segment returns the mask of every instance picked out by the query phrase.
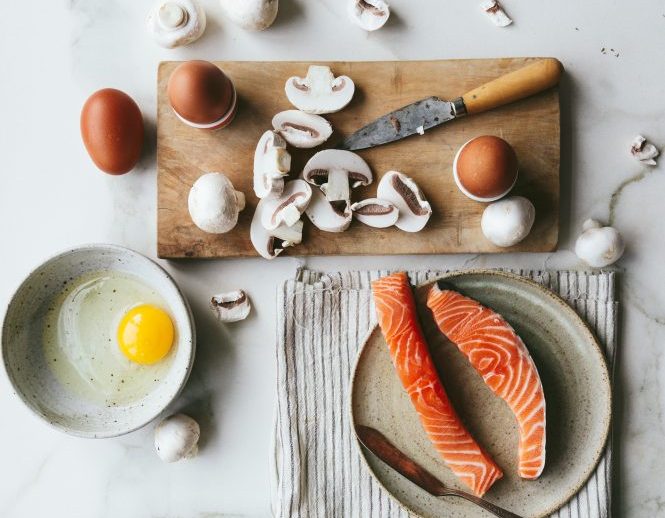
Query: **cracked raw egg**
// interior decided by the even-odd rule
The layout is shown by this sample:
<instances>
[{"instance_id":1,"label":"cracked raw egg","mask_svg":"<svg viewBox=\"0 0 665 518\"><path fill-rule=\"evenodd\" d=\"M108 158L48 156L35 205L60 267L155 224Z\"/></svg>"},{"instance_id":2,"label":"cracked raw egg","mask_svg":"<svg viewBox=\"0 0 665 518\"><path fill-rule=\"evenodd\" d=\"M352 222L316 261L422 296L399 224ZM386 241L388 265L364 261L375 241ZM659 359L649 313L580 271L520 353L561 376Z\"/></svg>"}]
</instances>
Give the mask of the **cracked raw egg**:
<instances>
[{"instance_id":1,"label":"cracked raw egg","mask_svg":"<svg viewBox=\"0 0 665 518\"><path fill-rule=\"evenodd\" d=\"M459 189L468 197L476 201L489 202L497 200L508 194L516 183L518 172L518 165L515 151L509 143L497 136L481 136L473 139L464 144L458 151L453 164L453 172L455 181Z\"/></svg>"},{"instance_id":2,"label":"cracked raw egg","mask_svg":"<svg viewBox=\"0 0 665 518\"><path fill-rule=\"evenodd\" d=\"M156 306L149 304L141 304L129 310L121 320L118 328L117 339L118 345L123 354L130 360L141 365L151 365L160 361L168 354L172 346L174 337L174 327L170 317L165 311Z\"/></svg>"}]
</instances>

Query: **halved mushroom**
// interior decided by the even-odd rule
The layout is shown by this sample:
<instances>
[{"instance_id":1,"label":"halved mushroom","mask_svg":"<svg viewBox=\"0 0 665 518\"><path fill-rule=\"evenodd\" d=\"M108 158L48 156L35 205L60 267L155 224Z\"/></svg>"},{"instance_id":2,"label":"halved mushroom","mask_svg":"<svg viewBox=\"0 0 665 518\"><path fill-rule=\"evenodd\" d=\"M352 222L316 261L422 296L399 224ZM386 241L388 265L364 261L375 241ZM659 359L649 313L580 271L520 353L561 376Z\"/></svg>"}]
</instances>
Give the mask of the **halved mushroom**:
<instances>
[{"instance_id":1,"label":"halved mushroom","mask_svg":"<svg viewBox=\"0 0 665 518\"><path fill-rule=\"evenodd\" d=\"M354 23L366 31L373 31L379 29L385 25L390 15L390 9L388 4L382 0L349 0L349 15Z\"/></svg>"},{"instance_id":2,"label":"halved mushroom","mask_svg":"<svg viewBox=\"0 0 665 518\"><path fill-rule=\"evenodd\" d=\"M359 221L369 226L376 228L387 228L396 224L399 216L399 211L395 205L389 201L376 198L371 198L356 203L351 206L353 216Z\"/></svg>"},{"instance_id":3,"label":"halved mushroom","mask_svg":"<svg viewBox=\"0 0 665 518\"><path fill-rule=\"evenodd\" d=\"M265 211L265 206L269 199L261 199L257 205L250 227L250 238L254 247L261 256L269 260L274 258L287 248L301 243L302 239L303 221L299 220L293 226L281 225L275 229L270 231L265 228L262 223L262 218Z\"/></svg>"},{"instance_id":4,"label":"halved mushroom","mask_svg":"<svg viewBox=\"0 0 665 518\"><path fill-rule=\"evenodd\" d=\"M325 194L328 201L333 202L350 202L350 188L369 185L373 179L371 170L365 161L358 155L350 151L329 149L318 152L306 163L302 176L308 183L319 186Z\"/></svg>"},{"instance_id":5,"label":"halved mushroom","mask_svg":"<svg viewBox=\"0 0 665 518\"><path fill-rule=\"evenodd\" d=\"M239 289L230 292L222 293L212 296L211 301L211 308L216 314L219 320L223 322L237 322L248 317L251 310L251 304L245 291Z\"/></svg>"},{"instance_id":6,"label":"halved mushroom","mask_svg":"<svg viewBox=\"0 0 665 518\"><path fill-rule=\"evenodd\" d=\"M322 144L331 136L333 130L329 122L324 118L320 116L303 112L299 110L288 110L279 113L273 118L272 123L275 130L291 145L297 148L312 148Z\"/></svg>"},{"instance_id":7,"label":"halved mushroom","mask_svg":"<svg viewBox=\"0 0 665 518\"><path fill-rule=\"evenodd\" d=\"M282 194L278 197L265 198L261 221L264 227L270 231L277 229L282 224L289 226L296 224L300 217L307 207L310 201L312 195L312 191L309 185L302 180L298 179L286 182Z\"/></svg>"},{"instance_id":8,"label":"halved mushroom","mask_svg":"<svg viewBox=\"0 0 665 518\"><path fill-rule=\"evenodd\" d=\"M255 153L254 160L254 190L258 198L262 198L272 195L280 195L283 189L284 183L283 177L289 173L291 164L291 157L286 148L286 142L276 131L266 131L259 140Z\"/></svg>"},{"instance_id":9,"label":"halved mushroom","mask_svg":"<svg viewBox=\"0 0 665 518\"><path fill-rule=\"evenodd\" d=\"M346 201L334 202L330 202L320 190L314 189L312 192L312 198L308 207L305 212L312 224L321 230L328 232L343 232L348 228L352 220L352 214L349 205Z\"/></svg>"},{"instance_id":10,"label":"halved mushroom","mask_svg":"<svg viewBox=\"0 0 665 518\"><path fill-rule=\"evenodd\" d=\"M377 194L380 199L389 201L395 205L399 211L399 216L395 224L396 227L404 231L411 232L416 232L421 230L427 223L432 213L431 207L418 186L411 178L400 172L394 171L388 171L381 179L378 186Z\"/></svg>"},{"instance_id":11,"label":"halved mushroom","mask_svg":"<svg viewBox=\"0 0 665 518\"><path fill-rule=\"evenodd\" d=\"M346 76L334 77L330 67L313 65L309 67L306 78L294 76L288 79L285 88L286 94L290 102L299 109L305 112L313 114L320 114L333 113L339 111L349 104L355 92L355 86L352 80Z\"/></svg>"}]
</instances>

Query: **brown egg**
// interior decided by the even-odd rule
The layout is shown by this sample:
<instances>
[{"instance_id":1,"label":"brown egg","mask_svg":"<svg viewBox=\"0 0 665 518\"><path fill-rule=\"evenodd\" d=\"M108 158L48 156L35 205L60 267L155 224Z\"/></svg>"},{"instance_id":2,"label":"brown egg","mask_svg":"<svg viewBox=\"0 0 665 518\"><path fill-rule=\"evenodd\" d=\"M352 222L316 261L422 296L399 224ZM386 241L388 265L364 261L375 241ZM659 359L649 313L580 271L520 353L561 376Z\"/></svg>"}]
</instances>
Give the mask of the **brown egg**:
<instances>
[{"instance_id":1,"label":"brown egg","mask_svg":"<svg viewBox=\"0 0 665 518\"><path fill-rule=\"evenodd\" d=\"M186 123L197 128L208 129L216 129L228 125L235 115L236 103L236 95L233 83L219 68L210 62L194 60L183 63L172 72L168 82L167 91L170 103L176 114Z\"/></svg>"},{"instance_id":2,"label":"brown egg","mask_svg":"<svg viewBox=\"0 0 665 518\"><path fill-rule=\"evenodd\" d=\"M131 97L119 90L107 88L98 91L91 95L85 103L81 112L80 125L82 139L88 153L97 167L108 174L117 175L126 173L133 169L140 158L144 139L144 127L141 112L138 106Z\"/></svg>"},{"instance_id":3,"label":"brown egg","mask_svg":"<svg viewBox=\"0 0 665 518\"><path fill-rule=\"evenodd\" d=\"M454 164L454 175L458 186L465 195L477 201L492 201L506 195L512 188L517 178L518 170L517 158L514 149L504 140L495 136L480 136L469 141L458 151Z\"/></svg>"}]
</instances>

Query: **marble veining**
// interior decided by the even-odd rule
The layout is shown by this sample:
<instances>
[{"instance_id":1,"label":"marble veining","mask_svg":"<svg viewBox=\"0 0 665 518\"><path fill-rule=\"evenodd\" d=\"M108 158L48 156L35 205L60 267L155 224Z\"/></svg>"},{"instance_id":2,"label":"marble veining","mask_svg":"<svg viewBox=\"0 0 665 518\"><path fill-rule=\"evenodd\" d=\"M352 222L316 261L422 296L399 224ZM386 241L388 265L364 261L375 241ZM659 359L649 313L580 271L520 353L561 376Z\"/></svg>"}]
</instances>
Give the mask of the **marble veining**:
<instances>
[{"instance_id":1,"label":"marble veining","mask_svg":"<svg viewBox=\"0 0 665 518\"><path fill-rule=\"evenodd\" d=\"M155 46L143 24L153 0L63 0L47 2L13 2L0 37L2 53L0 151L4 161L0 176L0 227L3 240L0 281L0 306L5 306L15 288L31 268L53 253L85 242L113 242L155 256L155 156L150 145L136 172L114 179L95 171L79 139L78 116L84 100L94 89L109 86L125 89L141 105L151 141L154 137L156 64L165 59L347 60L466 58L512 56L557 56L568 71L562 85L562 193L564 214L560 250L554 254L355 258L281 258L268 266L260 260L164 263L190 299L200 337L197 361L189 385L172 409L191 413L204 427L200 457L177 465L163 465L152 450L152 425L122 438L97 441L68 437L41 424L12 394L6 376L0 376L0 407L3 411L0 433L0 517L11 518L42 516L77 518L176 518L261 517L270 516L270 442L273 423L275 287L303 265L315 269L507 267L512 268L584 268L571 251L582 222L590 216L611 222L623 232L629 247L619 266L622 320L617 377L616 437L618 477L615 497L617 516L665 517L665 355L665 232L664 228L665 156L657 167L639 165L628 153L633 136L641 132L662 150L665 145L662 50L665 46L665 7L659 0L602 3L565 0L549 3L502 1L515 23L505 30L492 26L472 0L392 0L393 15L387 27L369 35L348 22L342 0L281 0L281 11L274 28L259 34L243 32L224 19L217 0L202 0L210 23L204 36L192 46L171 51ZM206 307L211 293L242 287L258 304L249 320L223 327Z\"/></svg>"}]
</instances>

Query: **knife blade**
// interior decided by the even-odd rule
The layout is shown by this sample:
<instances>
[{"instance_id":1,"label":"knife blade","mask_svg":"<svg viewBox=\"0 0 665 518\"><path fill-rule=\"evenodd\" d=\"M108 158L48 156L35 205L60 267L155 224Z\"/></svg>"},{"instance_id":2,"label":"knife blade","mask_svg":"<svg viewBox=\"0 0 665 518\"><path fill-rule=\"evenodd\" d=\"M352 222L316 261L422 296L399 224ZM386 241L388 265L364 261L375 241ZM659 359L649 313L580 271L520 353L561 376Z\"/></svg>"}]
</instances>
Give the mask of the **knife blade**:
<instances>
[{"instance_id":1,"label":"knife blade","mask_svg":"<svg viewBox=\"0 0 665 518\"><path fill-rule=\"evenodd\" d=\"M351 151L369 148L399 140L415 134L420 133L438 125L463 115L466 111L461 98L451 101L447 101L433 96L402 107L377 119L359 130L344 140L339 148Z\"/></svg>"},{"instance_id":2,"label":"knife blade","mask_svg":"<svg viewBox=\"0 0 665 518\"><path fill-rule=\"evenodd\" d=\"M338 147L350 151L365 149L392 142L418 133L422 134L429 129L467 114L476 114L511 103L538 93L557 85L563 69L561 63L553 58L544 58L488 82L451 101L443 100L438 97L429 97L403 107L379 118L345 139Z\"/></svg>"}]
</instances>

